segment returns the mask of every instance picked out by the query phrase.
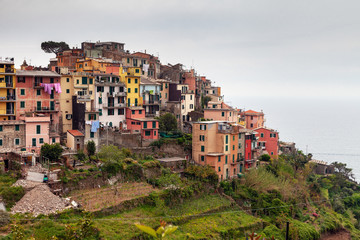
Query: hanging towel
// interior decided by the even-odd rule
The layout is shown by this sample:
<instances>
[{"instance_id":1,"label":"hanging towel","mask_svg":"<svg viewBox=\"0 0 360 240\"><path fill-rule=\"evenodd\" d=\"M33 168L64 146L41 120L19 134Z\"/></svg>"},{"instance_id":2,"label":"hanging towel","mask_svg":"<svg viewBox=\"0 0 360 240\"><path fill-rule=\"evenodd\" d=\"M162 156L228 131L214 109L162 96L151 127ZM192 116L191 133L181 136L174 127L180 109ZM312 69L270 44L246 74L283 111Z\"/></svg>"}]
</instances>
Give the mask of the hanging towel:
<instances>
[{"instance_id":1,"label":"hanging towel","mask_svg":"<svg viewBox=\"0 0 360 240\"><path fill-rule=\"evenodd\" d=\"M93 121L91 127L91 132L97 132L97 130L99 127L99 121L97 120L98 121Z\"/></svg>"},{"instance_id":2,"label":"hanging towel","mask_svg":"<svg viewBox=\"0 0 360 240\"><path fill-rule=\"evenodd\" d=\"M85 121L85 124L90 125L92 125L92 122L90 121Z\"/></svg>"},{"instance_id":3,"label":"hanging towel","mask_svg":"<svg viewBox=\"0 0 360 240\"><path fill-rule=\"evenodd\" d=\"M143 64L143 68L141 69L145 72L143 73L147 73L149 68L149 64Z\"/></svg>"},{"instance_id":4,"label":"hanging towel","mask_svg":"<svg viewBox=\"0 0 360 240\"><path fill-rule=\"evenodd\" d=\"M62 92L60 83L55 83L54 86L55 90L57 93L61 93Z\"/></svg>"}]
</instances>

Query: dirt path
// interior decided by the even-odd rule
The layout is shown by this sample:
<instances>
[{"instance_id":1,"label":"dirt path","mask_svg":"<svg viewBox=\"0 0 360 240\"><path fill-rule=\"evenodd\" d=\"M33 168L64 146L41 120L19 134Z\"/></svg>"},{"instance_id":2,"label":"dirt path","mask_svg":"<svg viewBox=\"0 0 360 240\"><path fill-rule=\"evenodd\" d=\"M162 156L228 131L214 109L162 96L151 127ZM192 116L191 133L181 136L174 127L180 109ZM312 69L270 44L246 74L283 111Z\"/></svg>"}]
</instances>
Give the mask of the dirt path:
<instances>
[{"instance_id":1,"label":"dirt path","mask_svg":"<svg viewBox=\"0 0 360 240\"><path fill-rule=\"evenodd\" d=\"M88 211L96 211L108 207L120 204L121 202L144 196L146 196L150 193L157 190L150 185L146 183L142 182L139 183L135 182L130 183L122 183L115 186L110 186L105 188L101 188L88 190L83 190L74 192L69 196L77 202L81 204L82 208Z\"/></svg>"},{"instance_id":2,"label":"dirt path","mask_svg":"<svg viewBox=\"0 0 360 240\"><path fill-rule=\"evenodd\" d=\"M349 232L346 230L340 230L340 231L336 233L323 235L320 239L321 240L351 240L351 236Z\"/></svg>"}]
</instances>

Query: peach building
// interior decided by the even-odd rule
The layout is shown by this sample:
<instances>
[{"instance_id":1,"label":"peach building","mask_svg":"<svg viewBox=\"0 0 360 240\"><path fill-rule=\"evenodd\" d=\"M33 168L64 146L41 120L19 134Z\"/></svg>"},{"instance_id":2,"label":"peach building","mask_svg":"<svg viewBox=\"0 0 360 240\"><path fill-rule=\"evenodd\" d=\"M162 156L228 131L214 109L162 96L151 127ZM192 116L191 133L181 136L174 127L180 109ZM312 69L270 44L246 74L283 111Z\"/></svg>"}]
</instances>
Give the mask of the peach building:
<instances>
[{"instance_id":1,"label":"peach building","mask_svg":"<svg viewBox=\"0 0 360 240\"><path fill-rule=\"evenodd\" d=\"M235 177L240 173L240 155L238 154L239 142L239 127L231 124L231 122L215 121L203 121L193 123L193 159L197 164L204 165L208 165L212 166L219 176L219 180L227 179Z\"/></svg>"},{"instance_id":2,"label":"peach building","mask_svg":"<svg viewBox=\"0 0 360 240\"><path fill-rule=\"evenodd\" d=\"M208 106L204 110L204 118L207 119L217 121L227 121L236 123L238 121L238 117L237 110L229 106L223 102L208 102Z\"/></svg>"},{"instance_id":3,"label":"peach building","mask_svg":"<svg viewBox=\"0 0 360 240\"><path fill-rule=\"evenodd\" d=\"M131 108L126 108L126 121L127 129L132 133L140 133L143 139L153 140L157 140L159 137L159 123L157 119L151 118L146 118L145 115L145 109L141 107L129 107Z\"/></svg>"},{"instance_id":4,"label":"peach building","mask_svg":"<svg viewBox=\"0 0 360 240\"><path fill-rule=\"evenodd\" d=\"M253 129L257 128L264 127L265 117L264 119L264 114L261 110L261 112L257 112L252 110L249 110L242 113L240 114L245 117L246 128L249 129Z\"/></svg>"},{"instance_id":5,"label":"peach building","mask_svg":"<svg viewBox=\"0 0 360 240\"><path fill-rule=\"evenodd\" d=\"M35 117L26 117L24 118L25 124L25 128L26 136L25 134L26 142L26 150L30 152L34 151L35 153L39 154L40 152L41 147L44 143L53 144L51 143L56 143L56 139L54 138L50 138L49 132L49 128L51 120L50 117L42 116L44 117L39 117L33 116Z\"/></svg>"}]
</instances>

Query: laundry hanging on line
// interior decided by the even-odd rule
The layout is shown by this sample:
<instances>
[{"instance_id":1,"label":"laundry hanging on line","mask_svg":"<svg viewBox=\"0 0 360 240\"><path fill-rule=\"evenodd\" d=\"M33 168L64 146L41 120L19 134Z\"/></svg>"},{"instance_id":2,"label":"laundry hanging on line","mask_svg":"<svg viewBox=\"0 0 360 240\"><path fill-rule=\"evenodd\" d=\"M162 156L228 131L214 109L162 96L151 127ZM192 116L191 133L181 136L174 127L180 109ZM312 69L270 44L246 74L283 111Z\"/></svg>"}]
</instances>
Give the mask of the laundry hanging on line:
<instances>
[{"instance_id":1,"label":"laundry hanging on line","mask_svg":"<svg viewBox=\"0 0 360 240\"><path fill-rule=\"evenodd\" d=\"M49 94L51 94L53 89L54 87L54 89L57 93L61 93L62 92L60 83L40 83L40 86L43 87L44 87L44 91L48 93Z\"/></svg>"}]
</instances>

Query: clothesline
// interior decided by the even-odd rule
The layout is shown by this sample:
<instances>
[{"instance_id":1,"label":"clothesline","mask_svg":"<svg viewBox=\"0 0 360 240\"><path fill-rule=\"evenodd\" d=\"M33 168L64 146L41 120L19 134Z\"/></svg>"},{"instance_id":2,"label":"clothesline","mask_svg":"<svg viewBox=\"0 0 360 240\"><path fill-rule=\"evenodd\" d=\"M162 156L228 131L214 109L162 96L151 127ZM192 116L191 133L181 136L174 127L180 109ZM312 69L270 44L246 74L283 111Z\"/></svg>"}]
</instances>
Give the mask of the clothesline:
<instances>
[{"instance_id":1,"label":"clothesline","mask_svg":"<svg viewBox=\"0 0 360 240\"><path fill-rule=\"evenodd\" d=\"M61 93L62 92L60 83L40 83L40 86L43 87L44 87L44 91L48 93L49 94L51 94L53 89L54 87L54 89L57 93Z\"/></svg>"}]
</instances>

